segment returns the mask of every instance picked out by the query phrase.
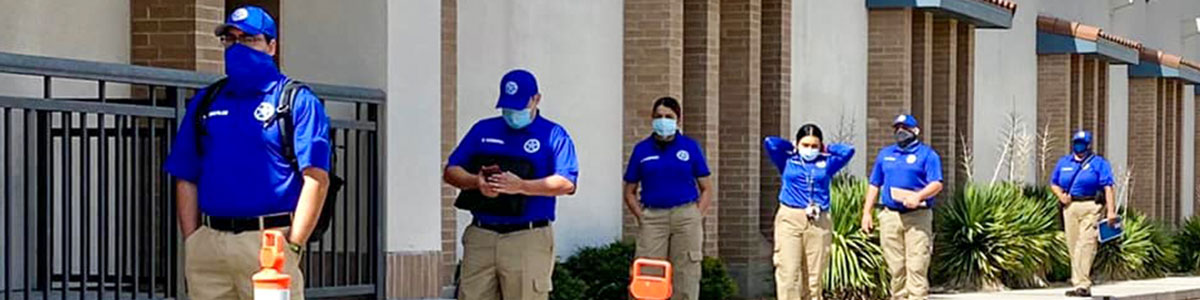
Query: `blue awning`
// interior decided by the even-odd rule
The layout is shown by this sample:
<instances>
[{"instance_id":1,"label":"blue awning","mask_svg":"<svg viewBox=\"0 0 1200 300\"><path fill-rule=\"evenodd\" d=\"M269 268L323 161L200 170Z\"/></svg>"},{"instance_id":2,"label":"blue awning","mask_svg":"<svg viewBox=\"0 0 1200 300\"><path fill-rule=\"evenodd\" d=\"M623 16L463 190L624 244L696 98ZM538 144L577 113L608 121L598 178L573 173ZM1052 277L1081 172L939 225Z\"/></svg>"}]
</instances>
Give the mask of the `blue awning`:
<instances>
[{"instance_id":1,"label":"blue awning","mask_svg":"<svg viewBox=\"0 0 1200 300\"><path fill-rule=\"evenodd\" d=\"M1014 13L995 5L974 0L866 0L867 9L876 9L912 8L921 9L934 9L954 15L975 25L979 28L999 28L1004 29L1011 28Z\"/></svg>"},{"instance_id":2,"label":"blue awning","mask_svg":"<svg viewBox=\"0 0 1200 300\"><path fill-rule=\"evenodd\" d=\"M1155 77L1174 78L1183 80L1193 84L1200 83L1200 72L1191 68L1187 67L1176 68L1162 65L1156 62L1142 61L1142 62L1129 68L1128 75L1131 77Z\"/></svg>"},{"instance_id":3,"label":"blue awning","mask_svg":"<svg viewBox=\"0 0 1200 300\"><path fill-rule=\"evenodd\" d=\"M1138 50L1103 38L1092 41L1075 37L1039 31L1037 33L1037 54L1083 54L1100 56L1112 62L1130 64L1137 64L1140 62Z\"/></svg>"}]
</instances>

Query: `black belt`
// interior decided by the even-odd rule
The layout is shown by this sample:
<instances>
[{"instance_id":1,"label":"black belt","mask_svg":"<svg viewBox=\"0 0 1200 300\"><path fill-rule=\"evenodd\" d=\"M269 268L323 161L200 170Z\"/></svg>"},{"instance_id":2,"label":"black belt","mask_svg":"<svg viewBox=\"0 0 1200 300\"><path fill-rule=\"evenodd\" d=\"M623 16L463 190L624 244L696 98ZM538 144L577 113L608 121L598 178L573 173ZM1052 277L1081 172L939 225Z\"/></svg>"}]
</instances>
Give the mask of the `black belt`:
<instances>
[{"instance_id":1,"label":"black belt","mask_svg":"<svg viewBox=\"0 0 1200 300\"><path fill-rule=\"evenodd\" d=\"M292 220L292 213L257 217L236 218L204 216L203 221L204 225L215 230L234 233L239 233L247 231L258 231L266 229L285 227L291 226Z\"/></svg>"},{"instance_id":2,"label":"black belt","mask_svg":"<svg viewBox=\"0 0 1200 300\"><path fill-rule=\"evenodd\" d=\"M1077 201L1094 201L1098 199L1098 197L1094 196L1085 196L1081 197L1071 196L1071 198L1072 202Z\"/></svg>"},{"instance_id":3,"label":"black belt","mask_svg":"<svg viewBox=\"0 0 1200 300\"><path fill-rule=\"evenodd\" d=\"M551 222L547 220L512 224L488 224L482 223L477 220L473 220L472 225L482 229L492 231L501 234L505 234L520 231L544 227L549 226Z\"/></svg>"},{"instance_id":4,"label":"black belt","mask_svg":"<svg viewBox=\"0 0 1200 300\"><path fill-rule=\"evenodd\" d=\"M919 207L914 209L910 209L903 211L892 208L887 206L883 206L883 209L886 210L896 212L900 214L905 214L916 211L929 209L929 207Z\"/></svg>"}]
</instances>

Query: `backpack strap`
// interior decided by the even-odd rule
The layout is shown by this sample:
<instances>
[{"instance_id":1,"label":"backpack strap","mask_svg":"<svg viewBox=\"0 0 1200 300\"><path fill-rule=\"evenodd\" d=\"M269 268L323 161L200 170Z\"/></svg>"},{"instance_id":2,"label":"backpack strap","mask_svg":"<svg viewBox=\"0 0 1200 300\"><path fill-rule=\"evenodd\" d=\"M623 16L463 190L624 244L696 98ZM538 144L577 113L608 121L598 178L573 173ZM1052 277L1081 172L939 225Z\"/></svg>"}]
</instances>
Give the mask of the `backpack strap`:
<instances>
[{"instance_id":1,"label":"backpack strap","mask_svg":"<svg viewBox=\"0 0 1200 300\"><path fill-rule=\"evenodd\" d=\"M281 141L280 142L282 155L287 160L295 172L300 173L298 159L295 154L294 139L295 128L293 114L294 101L296 97L302 89L308 88L305 84L299 81L288 79L281 91L279 100L276 106L276 113L266 122L264 122L264 126L269 126L275 120L281 121L279 129Z\"/></svg>"},{"instance_id":2,"label":"backpack strap","mask_svg":"<svg viewBox=\"0 0 1200 300\"><path fill-rule=\"evenodd\" d=\"M208 135L206 128L206 121L212 105L221 90L227 82L227 78L223 78L203 88L205 94L200 100L193 114L192 123L195 140L196 151L198 156L203 156L204 150L202 141L204 137Z\"/></svg>"}]
</instances>

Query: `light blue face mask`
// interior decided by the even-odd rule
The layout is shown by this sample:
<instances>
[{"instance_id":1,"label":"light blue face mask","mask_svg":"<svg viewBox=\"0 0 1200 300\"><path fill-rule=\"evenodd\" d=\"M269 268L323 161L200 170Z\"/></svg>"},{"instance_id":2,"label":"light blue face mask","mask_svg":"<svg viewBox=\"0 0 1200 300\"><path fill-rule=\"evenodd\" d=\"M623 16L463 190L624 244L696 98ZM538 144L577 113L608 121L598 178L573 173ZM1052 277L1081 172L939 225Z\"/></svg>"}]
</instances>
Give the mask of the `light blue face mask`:
<instances>
[{"instance_id":1,"label":"light blue face mask","mask_svg":"<svg viewBox=\"0 0 1200 300\"><path fill-rule=\"evenodd\" d=\"M521 129L531 124L533 120L532 115L532 109L528 108L523 110L506 109L502 109L502 117L510 128L517 129Z\"/></svg>"},{"instance_id":2,"label":"light blue face mask","mask_svg":"<svg viewBox=\"0 0 1200 300\"><path fill-rule=\"evenodd\" d=\"M669 137L674 135L677 131L677 122L675 119L665 118L657 118L652 121L652 126L655 133L656 134L661 137Z\"/></svg>"},{"instance_id":3,"label":"light blue face mask","mask_svg":"<svg viewBox=\"0 0 1200 300\"><path fill-rule=\"evenodd\" d=\"M803 160L807 161L811 161L819 157L820 153L819 149L813 148L801 147L797 149L797 153L800 155Z\"/></svg>"}]
</instances>

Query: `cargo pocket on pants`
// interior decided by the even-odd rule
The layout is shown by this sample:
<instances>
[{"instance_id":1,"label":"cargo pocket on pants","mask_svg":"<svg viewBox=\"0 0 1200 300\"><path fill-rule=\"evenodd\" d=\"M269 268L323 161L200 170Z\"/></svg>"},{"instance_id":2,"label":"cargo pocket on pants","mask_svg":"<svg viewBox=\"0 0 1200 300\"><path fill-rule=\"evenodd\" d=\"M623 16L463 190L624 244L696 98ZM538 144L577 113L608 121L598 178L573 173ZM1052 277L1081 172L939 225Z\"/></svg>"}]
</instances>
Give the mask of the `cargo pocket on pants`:
<instances>
[{"instance_id":1,"label":"cargo pocket on pants","mask_svg":"<svg viewBox=\"0 0 1200 300\"><path fill-rule=\"evenodd\" d=\"M547 294L553 290L551 278L547 278L545 279L535 279L533 283L534 287L535 294Z\"/></svg>"}]
</instances>

